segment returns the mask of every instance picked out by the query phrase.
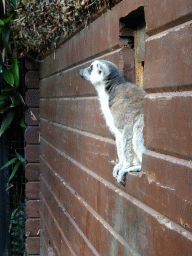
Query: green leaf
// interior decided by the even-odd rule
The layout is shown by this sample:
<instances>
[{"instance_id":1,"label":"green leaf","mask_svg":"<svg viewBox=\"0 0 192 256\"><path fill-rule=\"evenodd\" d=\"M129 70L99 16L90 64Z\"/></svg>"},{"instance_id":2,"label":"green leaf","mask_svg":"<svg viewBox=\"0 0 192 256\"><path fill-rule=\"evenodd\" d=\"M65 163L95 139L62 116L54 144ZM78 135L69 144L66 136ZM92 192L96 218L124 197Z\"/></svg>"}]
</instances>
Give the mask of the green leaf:
<instances>
[{"instance_id":1,"label":"green leaf","mask_svg":"<svg viewBox=\"0 0 192 256\"><path fill-rule=\"evenodd\" d=\"M13 16L13 12L10 16L3 20L4 25L5 24L9 22Z\"/></svg>"},{"instance_id":2,"label":"green leaf","mask_svg":"<svg viewBox=\"0 0 192 256\"><path fill-rule=\"evenodd\" d=\"M21 163L22 162L18 160L15 165L11 174L9 178L9 183L12 178L13 178L17 171Z\"/></svg>"},{"instance_id":3,"label":"green leaf","mask_svg":"<svg viewBox=\"0 0 192 256\"><path fill-rule=\"evenodd\" d=\"M1 94L0 99L0 112L1 110L5 105L7 102L8 98L6 96L2 96Z\"/></svg>"},{"instance_id":4,"label":"green leaf","mask_svg":"<svg viewBox=\"0 0 192 256\"><path fill-rule=\"evenodd\" d=\"M6 101L0 101L0 112L3 107L4 109L4 107L6 103Z\"/></svg>"},{"instance_id":5,"label":"green leaf","mask_svg":"<svg viewBox=\"0 0 192 256\"><path fill-rule=\"evenodd\" d=\"M18 87L20 83L19 74L19 68L17 59L13 58L12 61L12 73L14 77L14 84L16 88Z\"/></svg>"},{"instance_id":6,"label":"green leaf","mask_svg":"<svg viewBox=\"0 0 192 256\"><path fill-rule=\"evenodd\" d=\"M16 151L16 155L18 159L18 160L25 164L25 159L17 152Z\"/></svg>"},{"instance_id":7,"label":"green leaf","mask_svg":"<svg viewBox=\"0 0 192 256\"><path fill-rule=\"evenodd\" d=\"M23 118L20 122L20 126L23 128L27 128L27 126L24 121Z\"/></svg>"},{"instance_id":8,"label":"green leaf","mask_svg":"<svg viewBox=\"0 0 192 256\"><path fill-rule=\"evenodd\" d=\"M16 213L19 208L18 206L12 213L11 216L11 221L13 219Z\"/></svg>"},{"instance_id":9,"label":"green leaf","mask_svg":"<svg viewBox=\"0 0 192 256\"><path fill-rule=\"evenodd\" d=\"M0 95L0 103L3 102L5 102L7 100L7 96Z\"/></svg>"},{"instance_id":10,"label":"green leaf","mask_svg":"<svg viewBox=\"0 0 192 256\"><path fill-rule=\"evenodd\" d=\"M5 101L0 101L0 110L1 112L3 108L4 109L7 105L7 102Z\"/></svg>"},{"instance_id":11,"label":"green leaf","mask_svg":"<svg viewBox=\"0 0 192 256\"><path fill-rule=\"evenodd\" d=\"M13 91L13 88L12 87L10 88L7 87L7 88L1 90L1 92L6 92Z\"/></svg>"},{"instance_id":12,"label":"green leaf","mask_svg":"<svg viewBox=\"0 0 192 256\"><path fill-rule=\"evenodd\" d=\"M25 102L21 94L19 92L19 96L22 104L25 104Z\"/></svg>"},{"instance_id":13,"label":"green leaf","mask_svg":"<svg viewBox=\"0 0 192 256\"><path fill-rule=\"evenodd\" d=\"M12 86L14 85L14 77L10 70L4 70L3 73L4 78L6 82Z\"/></svg>"},{"instance_id":14,"label":"green leaf","mask_svg":"<svg viewBox=\"0 0 192 256\"><path fill-rule=\"evenodd\" d=\"M10 109L10 105L7 105L7 106L0 108L0 113L3 114ZM0 136L1 136L1 135L0 134Z\"/></svg>"},{"instance_id":15,"label":"green leaf","mask_svg":"<svg viewBox=\"0 0 192 256\"><path fill-rule=\"evenodd\" d=\"M9 30L3 29L2 38L3 44L3 48L7 49L8 44L11 31L9 28Z\"/></svg>"},{"instance_id":16,"label":"green leaf","mask_svg":"<svg viewBox=\"0 0 192 256\"><path fill-rule=\"evenodd\" d=\"M4 26L4 24L3 20L0 19L0 26Z\"/></svg>"},{"instance_id":17,"label":"green leaf","mask_svg":"<svg viewBox=\"0 0 192 256\"><path fill-rule=\"evenodd\" d=\"M9 110L9 112L8 110L2 121L0 132L0 136L3 134L10 125L13 119L14 115L15 112L13 110Z\"/></svg>"},{"instance_id":18,"label":"green leaf","mask_svg":"<svg viewBox=\"0 0 192 256\"><path fill-rule=\"evenodd\" d=\"M0 170L4 169L5 168L6 168L17 160L17 157L15 157L13 158L5 164L2 166Z\"/></svg>"},{"instance_id":19,"label":"green leaf","mask_svg":"<svg viewBox=\"0 0 192 256\"><path fill-rule=\"evenodd\" d=\"M11 96L10 97L10 98L12 102L11 106L9 107L11 108L16 106L21 102L20 97L13 95Z\"/></svg>"}]
</instances>

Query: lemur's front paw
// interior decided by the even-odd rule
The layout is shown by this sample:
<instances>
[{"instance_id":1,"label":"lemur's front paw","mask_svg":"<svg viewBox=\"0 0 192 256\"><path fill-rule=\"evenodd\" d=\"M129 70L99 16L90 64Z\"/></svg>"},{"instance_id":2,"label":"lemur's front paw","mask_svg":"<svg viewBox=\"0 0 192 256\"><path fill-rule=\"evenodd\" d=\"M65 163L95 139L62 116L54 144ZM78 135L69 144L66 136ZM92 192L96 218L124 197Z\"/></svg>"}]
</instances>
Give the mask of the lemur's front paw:
<instances>
[{"instance_id":1,"label":"lemur's front paw","mask_svg":"<svg viewBox=\"0 0 192 256\"><path fill-rule=\"evenodd\" d=\"M123 165L120 163L118 163L118 165L117 163L113 169L113 177L116 178L118 177L118 174L121 169L122 169Z\"/></svg>"}]
</instances>

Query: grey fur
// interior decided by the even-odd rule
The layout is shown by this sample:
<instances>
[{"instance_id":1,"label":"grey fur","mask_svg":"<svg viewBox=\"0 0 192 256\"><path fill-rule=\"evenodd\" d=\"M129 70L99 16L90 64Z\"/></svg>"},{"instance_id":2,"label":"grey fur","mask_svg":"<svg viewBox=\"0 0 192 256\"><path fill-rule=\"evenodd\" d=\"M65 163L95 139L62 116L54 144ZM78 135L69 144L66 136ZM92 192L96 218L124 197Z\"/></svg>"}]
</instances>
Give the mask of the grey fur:
<instances>
[{"instance_id":1,"label":"grey fur","mask_svg":"<svg viewBox=\"0 0 192 256\"><path fill-rule=\"evenodd\" d=\"M115 64L105 60L95 60L88 68L80 69L79 73L82 78L91 82L97 91L100 100L101 108L106 120L107 125L111 131L115 136L116 140L117 151L119 162L113 169L113 175L119 183L125 184L125 180L124 177L127 172L141 171L142 154L145 150L143 136L143 129L144 125L143 116L143 99L146 94L143 89L131 83L125 81Z\"/></svg>"}]
</instances>

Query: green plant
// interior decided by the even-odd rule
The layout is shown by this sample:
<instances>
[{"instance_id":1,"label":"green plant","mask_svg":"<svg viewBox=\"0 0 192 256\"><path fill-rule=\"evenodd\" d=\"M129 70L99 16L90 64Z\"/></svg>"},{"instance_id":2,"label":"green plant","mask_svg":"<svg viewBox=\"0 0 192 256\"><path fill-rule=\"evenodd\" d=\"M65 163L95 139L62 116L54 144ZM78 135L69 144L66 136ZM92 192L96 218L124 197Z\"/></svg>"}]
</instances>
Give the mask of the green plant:
<instances>
[{"instance_id":1,"label":"green plant","mask_svg":"<svg viewBox=\"0 0 192 256\"><path fill-rule=\"evenodd\" d=\"M10 232L11 244L11 255L14 256L22 256L25 250L25 226L26 218L25 209L25 205L26 204L22 203L12 212L11 216L9 232Z\"/></svg>"},{"instance_id":2,"label":"green plant","mask_svg":"<svg viewBox=\"0 0 192 256\"><path fill-rule=\"evenodd\" d=\"M0 102L0 113L2 117L1 120L2 120L0 130L0 137L4 133L11 124L15 116L17 116L17 121L19 115L19 124L25 128L25 125L21 115L20 114L21 105L25 103L18 89L20 82L19 66L16 57L12 56L14 51L11 46L10 39L11 31L9 27L9 23L13 17L13 13L8 17L4 19L0 19L0 64L0 73L3 73L3 78L5 82L4 83L1 89ZM16 6L15 0L14 2L15 6Z\"/></svg>"},{"instance_id":3,"label":"green plant","mask_svg":"<svg viewBox=\"0 0 192 256\"><path fill-rule=\"evenodd\" d=\"M18 169L21 164L25 164L25 160L18 152L14 152L16 153L16 156L10 160L4 165L2 166L0 170L1 170L8 167L12 164L15 163L15 165L9 178L8 182L10 182L10 181L15 175Z\"/></svg>"},{"instance_id":4,"label":"green plant","mask_svg":"<svg viewBox=\"0 0 192 256\"><path fill-rule=\"evenodd\" d=\"M0 0L0 74L0 137L10 126L11 128L7 134L9 134L10 130L14 133L15 125L18 125L24 128L26 128L23 118L24 106L24 101L21 95L19 66L17 58L17 52L12 37L12 32L10 28L10 22L15 15L14 10L16 7L16 0L4 1ZM12 212L10 216L10 229L9 227L10 240L8 248L5 255L18 256L23 256L25 253L25 226L26 218L24 197L22 193L15 193L14 197L10 197L11 193L9 188L15 187L14 191L18 191L17 188L18 184L15 175L19 169L22 170L21 165L25 165L25 160L15 149L15 156L1 167L0 171L8 167L10 172L8 182L12 181L10 186L7 187L10 202L7 213ZM10 198L15 199L13 202ZM20 191L22 191L22 185Z\"/></svg>"}]
</instances>

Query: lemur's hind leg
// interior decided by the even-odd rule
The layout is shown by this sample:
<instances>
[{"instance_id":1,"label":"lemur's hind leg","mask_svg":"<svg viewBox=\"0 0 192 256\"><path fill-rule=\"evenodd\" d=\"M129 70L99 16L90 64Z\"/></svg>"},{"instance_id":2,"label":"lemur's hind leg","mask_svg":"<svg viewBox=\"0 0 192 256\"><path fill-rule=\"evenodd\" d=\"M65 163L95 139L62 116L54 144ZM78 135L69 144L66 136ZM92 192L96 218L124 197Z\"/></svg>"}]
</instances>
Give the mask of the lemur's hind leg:
<instances>
[{"instance_id":1,"label":"lemur's hind leg","mask_svg":"<svg viewBox=\"0 0 192 256\"><path fill-rule=\"evenodd\" d=\"M125 164L118 174L117 181L120 183L125 184L124 177L127 172L137 172L141 171L142 155L145 149L144 145L143 132L143 127L144 125L143 120L143 116L141 116L136 122L133 127L133 135L132 140L129 144L130 133L130 129L126 128L124 135L123 141L126 141L125 150L125 156L130 164Z\"/></svg>"},{"instance_id":2,"label":"lemur's hind leg","mask_svg":"<svg viewBox=\"0 0 192 256\"><path fill-rule=\"evenodd\" d=\"M119 171L122 169L123 165L123 156L122 141L122 134L120 131L116 136L116 143L117 153L119 161L118 164L115 165L113 169L113 177L117 178L118 176Z\"/></svg>"},{"instance_id":3,"label":"lemur's hind leg","mask_svg":"<svg viewBox=\"0 0 192 256\"><path fill-rule=\"evenodd\" d=\"M144 145L143 131L144 123L143 116L140 116L134 125L133 130L133 148L135 155L135 156L139 162L142 163L142 155L143 153L146 149Z\"/></svg>"},{"instance_id":4,"label":"lemur's hind leg","mask_svg":"<svg viewBox=\"0 0 192 256\"><path fill-rule=\"evenodd\" d=\"M121 139L121 143L122 153L123 164L121 169L120 169L116 178L119 183L125 184L124 177L125 173L127 173L129 168L132 166L133 160L133 150L132 146L133 132L132 126L127 125L123 131Z\"/></svg>"}]
</instances>

